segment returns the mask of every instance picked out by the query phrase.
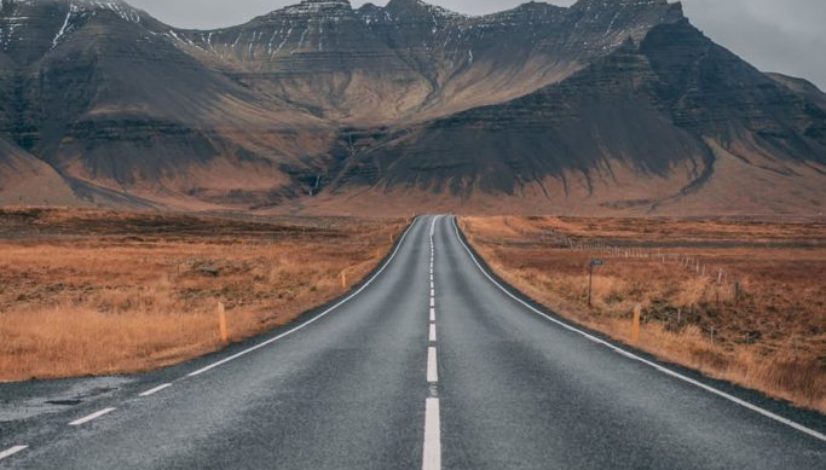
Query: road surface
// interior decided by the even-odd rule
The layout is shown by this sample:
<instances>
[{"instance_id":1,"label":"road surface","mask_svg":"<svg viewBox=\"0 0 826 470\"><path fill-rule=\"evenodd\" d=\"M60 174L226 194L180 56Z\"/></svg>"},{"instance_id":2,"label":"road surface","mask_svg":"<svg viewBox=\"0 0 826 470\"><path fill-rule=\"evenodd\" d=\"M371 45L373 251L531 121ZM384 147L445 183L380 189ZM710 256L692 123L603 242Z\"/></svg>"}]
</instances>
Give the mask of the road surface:
<instances>
[{"instance_id":1,"label":"road surface","mask_svg":"<svg viewBox=\"0 0 826 470\"><path fill-rule=\"evenodd\" d=\"M305 315L301 321L269 335L183 365L141 376L0 385L0 468L43 469L573 469L826 469L826 417L800 411L736 387L703 379L690 372L664 366L542 313L496 283L481 267L460 239L452 217L423 217L416 220L382 269L356 292L331 306Z\"/></svg>"}]
</instances>

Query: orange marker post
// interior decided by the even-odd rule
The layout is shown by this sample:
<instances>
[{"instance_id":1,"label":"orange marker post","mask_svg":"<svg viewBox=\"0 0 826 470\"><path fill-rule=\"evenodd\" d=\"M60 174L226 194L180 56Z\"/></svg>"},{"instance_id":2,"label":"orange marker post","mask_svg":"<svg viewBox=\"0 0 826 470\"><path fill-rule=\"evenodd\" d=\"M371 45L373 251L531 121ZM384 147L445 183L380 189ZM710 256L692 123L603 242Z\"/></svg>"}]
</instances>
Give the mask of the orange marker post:
<instances>
[{"instance_id":1,"label":"orange marker post","mask_svg":"<svg viewBox=\"0 0 826 470\"><path fill-rule=\"evenodd\" d=\"M223 302L219 302L218 305L219 327L219 333L221 342L226 344L229 340L226 314L225 310L225 306Z\"/></svg>"}]
</instances>

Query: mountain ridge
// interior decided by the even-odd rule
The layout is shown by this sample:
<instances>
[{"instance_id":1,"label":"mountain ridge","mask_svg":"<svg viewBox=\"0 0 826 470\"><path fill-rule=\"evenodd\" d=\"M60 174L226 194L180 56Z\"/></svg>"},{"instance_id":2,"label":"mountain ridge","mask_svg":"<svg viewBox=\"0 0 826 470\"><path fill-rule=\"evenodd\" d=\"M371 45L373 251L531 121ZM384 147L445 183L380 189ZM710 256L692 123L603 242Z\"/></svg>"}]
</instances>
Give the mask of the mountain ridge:
<instances>
[{"instance_id":1,"label":"mountain ridge","mask_svg":"<svg viewBox=\"0 0 826 470\"><path fill-rule=\"evenodd\" d=\"M466 16L416 0L391 0L384 8L369 3L356 9L346 0L305 0L232 27L201 31L174 28L125 3L84 0L3 0L0 22L0 137L54 168L67 181L160 208L286 211L341 211L338 199L369 198L353 206L380 206L396 196L422 210L435 206L471 209L475 200L505 198L529 211L701 212L703 195L709 194L708 211L737 213L741 208L717 185L734 177L724 172L739 171L754 191L772 179L792 189L762 202L773 211L819 211L825 195L819 188L826 166L826 94L793 79L764 74L704 36L684 16L681 4L658 0L581 0L568 8L533 2L494 15ZM87 190L77 197L85 204L113 204L111 197L96 200ZM750 211L760 206L760 195L748 198ZM728 170L729 158L748 166Z\"/></svg>"}]
</instances>

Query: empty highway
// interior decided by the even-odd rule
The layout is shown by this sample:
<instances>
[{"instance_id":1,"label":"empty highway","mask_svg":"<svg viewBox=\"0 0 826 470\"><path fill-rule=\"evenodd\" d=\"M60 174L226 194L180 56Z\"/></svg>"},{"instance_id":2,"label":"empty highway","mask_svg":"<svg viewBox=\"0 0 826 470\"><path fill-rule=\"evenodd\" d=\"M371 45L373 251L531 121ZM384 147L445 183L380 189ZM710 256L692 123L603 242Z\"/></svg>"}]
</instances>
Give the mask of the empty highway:
<instances>
[{"instance_id":1,"label":"empty highway","mask_svg":"<svg viewBox=\"0 0 826 470\"><path fill-rule=\"evenodd\" d=\"M350 295L276 332L199 360L141 376L0 385L0 469L454 469L826 469L826 417L800 411L733 386L708 380L687 371L664 365L547 315L496 283L463 243L452 216L418 217L381 269Z\"/></svg>"}]
</instances>

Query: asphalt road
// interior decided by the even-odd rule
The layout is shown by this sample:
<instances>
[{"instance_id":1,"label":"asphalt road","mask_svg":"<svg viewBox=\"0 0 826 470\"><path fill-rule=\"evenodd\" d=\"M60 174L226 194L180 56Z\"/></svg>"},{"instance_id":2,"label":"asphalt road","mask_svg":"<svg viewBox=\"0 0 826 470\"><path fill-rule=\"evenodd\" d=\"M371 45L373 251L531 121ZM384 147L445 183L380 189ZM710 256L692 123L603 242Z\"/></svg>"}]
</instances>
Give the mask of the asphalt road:
<instances>
[{"instance_id":1,"label":"asphalt road","mask_svg":"<svg viewBox=\"0 0 826 470\"><path fill-rule=\"evenodd\" d=\"M422 217L413 224L386 265L368 283L337 304L305 315L300 322L210 357L142 376L0 385L0 468L51 469L512 469L826 469L826 416L794 409L730 385L709 380L621 348L545 314L500 286L485 273L461 240L451 217Z\"/></svg>"}]
</instances>

